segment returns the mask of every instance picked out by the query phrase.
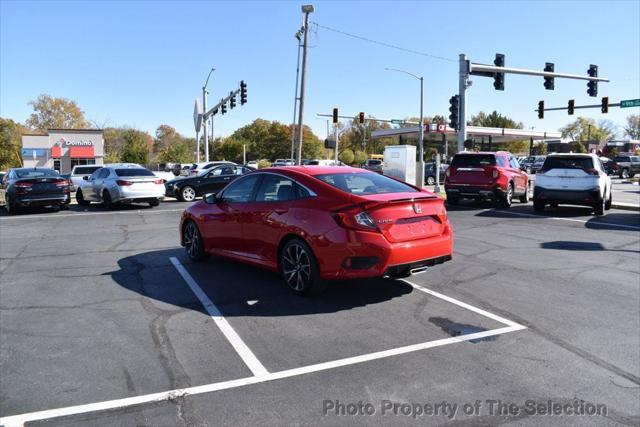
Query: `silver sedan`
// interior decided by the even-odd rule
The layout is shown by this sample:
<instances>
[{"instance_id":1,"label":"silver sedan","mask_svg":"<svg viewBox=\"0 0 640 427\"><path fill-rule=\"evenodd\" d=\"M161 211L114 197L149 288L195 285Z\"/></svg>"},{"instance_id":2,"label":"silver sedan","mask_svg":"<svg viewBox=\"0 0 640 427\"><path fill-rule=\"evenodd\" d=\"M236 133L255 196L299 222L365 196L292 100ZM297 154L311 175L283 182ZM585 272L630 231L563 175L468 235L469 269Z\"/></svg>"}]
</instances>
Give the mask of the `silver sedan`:
<instances>
[{"instance_id":1,"label":"silver sedan","mask_svg":"<svg viewBox=\"0 0 640 427\"><path fill-rule=\"evenodd\" d=\"M115 204L123 204L135 202L140 203L147 203L151 206L157 206L164 197L164 185L163 180L159 178L149 170L137 165L123 165L119 166L106 166L99 169L90 176L84 178L76 193L76 198L79 205L88 205L92 202L102 203L106 207L111 207Z\"/></svg>"}]
</instances>

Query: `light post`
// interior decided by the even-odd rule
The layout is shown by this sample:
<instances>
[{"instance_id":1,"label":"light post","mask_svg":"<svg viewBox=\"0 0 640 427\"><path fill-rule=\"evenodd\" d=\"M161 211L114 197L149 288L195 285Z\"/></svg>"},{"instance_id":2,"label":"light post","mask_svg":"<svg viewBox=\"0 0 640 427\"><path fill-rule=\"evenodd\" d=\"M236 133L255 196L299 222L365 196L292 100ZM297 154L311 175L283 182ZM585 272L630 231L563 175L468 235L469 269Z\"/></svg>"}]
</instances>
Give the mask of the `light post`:
<instances>
[{"instance_id":1,"label":"light post","mask_svg":"<svg viewBox=\"0 0 640 427\"><path fill-rule=\"evenodd\" d=\"M298 41L297 62L295 91L294 102L293 117L291 133L291 159L296 159L295 154L295 130L296 114L298 98L298 88L300 68L300 53L302 45L301 43L303 32L303 28L302 28L296 32L295 37Z\"/></svg>"},{"instance_id":2,"label":"light post","mask_svg":"<svg viewBox=\"0 0 640 427\"><path fill-rule=\"evenodd\" d=\"M420 81L420 116L419 149L418 176L417 175L418 181L417 186L422 189L424 186L424 129L423 106L423 77L414 74L403 70L392 68L385 68L385 70L390 71L394 71L403 73L413 77ZM436 176L439 174L439 170L435 170Z\"/></svg>"},{"instance_id":3,"label":"light post","mask_svg":"<svg viewBox=\"0 0 640 427\"><path fill-rule=\"evenodd\" d=\"M209 149L208 145L207 124L207 118L204 116L202 125L203 125L204 146L205 152L205 161L208 162L209 160ZM207 87L209 79L215 68L211 68L204 85L202 88L203 104L203 111L206 115L207 109L207 96L208 92L207 91ZM199 153L198 156L199 158Z\"/></svg>"},{"instance_id":4,"label":"light post","mask_svg":"<svg viewBox=\"0 0 640 427\"><path fill-rule=\"evenodd\" d=\"M303 129L304 93L305 95L306 65L308 41L309 18L309 14L314 12L314 5L304 5L300 8L304 14L304 36L303 47L302 70L300 85L299 113L298 122L298 147L297 160L296 164L301 165L302 161L302 151Z\"/></svg>"}]
</instances>

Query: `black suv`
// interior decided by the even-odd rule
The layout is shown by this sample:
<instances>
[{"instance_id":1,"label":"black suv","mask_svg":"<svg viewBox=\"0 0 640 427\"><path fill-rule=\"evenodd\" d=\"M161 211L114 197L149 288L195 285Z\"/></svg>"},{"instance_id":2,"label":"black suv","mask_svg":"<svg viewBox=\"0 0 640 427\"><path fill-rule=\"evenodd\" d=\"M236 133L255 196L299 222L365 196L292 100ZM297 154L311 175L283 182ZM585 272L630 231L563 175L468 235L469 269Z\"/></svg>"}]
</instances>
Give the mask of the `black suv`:
<instances>
[{"instance_id":1,"label":"black suv","mask_svg":"<svg viewBox=\"0 0 640 427\"><path fill-rule=\"evenodd\" d=\"M622 156L617 156L613 159L615 163L618 167L617 170L620 178L626 179L633 177L636 173L640 173L640 156L626 155L620 155Z\"/></svg>"}]
</instances>

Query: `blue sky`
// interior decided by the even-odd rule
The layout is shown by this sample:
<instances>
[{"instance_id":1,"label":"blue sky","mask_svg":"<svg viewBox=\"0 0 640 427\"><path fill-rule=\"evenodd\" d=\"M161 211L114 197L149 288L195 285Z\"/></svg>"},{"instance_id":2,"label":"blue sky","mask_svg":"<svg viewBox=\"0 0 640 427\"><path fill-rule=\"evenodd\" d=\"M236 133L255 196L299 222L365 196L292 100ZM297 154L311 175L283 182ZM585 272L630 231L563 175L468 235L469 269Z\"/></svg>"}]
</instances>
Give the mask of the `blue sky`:
<instances>
[{"instance_id":1,"label":"blue sky","mask_svg":"<svg viewBox=\"0 0 640 427\"><path fill-rule=\"evenodd\" d=\"M76 100L90 120L109 126L127 125L153 133L159 124L169 124L185 135L193 135L193 104L211 66L216 68L209 85L211 105L244 80L248 83L248 104L216 118L215 135L227 135L258 117L288 123L292 122L297 46L294 36L301 24L300 2L228 2L114 1L34 2L1 0L0 5L0 116L23 122L31 112L28 102L43 93ZM360 112L388 119L419 115L419 83L402 74L385 71L385 66L403 69L425 77L425 115L448 114L448 98L457 92L457 54L466 53L472 62L492 63L495 53L505 53L507 66L542 69L545 62L554 62L556 71L583 74L591 63L599 65L599 75L610 78L612 83L600 83L598 98L588 98L584 81L556 80L556 91L544 91L542 78L506 75L505 92L493 90L492 79L476 77L468 93L468 113L496 110L538 130L555 130L574 119L563 112L548 112L542 121L533 110L543 98L548 106L563 106L572 97L578 105L599 102L600 96L609 96L611 102L640 97L640 1L501 2L465 1L437 2L340 2L314 1L313 22L376 40L452 59L448 61L412 54L349 38L314 26L310 38L305 109L305 121L321 138L326 134L326 121L317 118L315 113L329 113L335 105L344 115ZM622 127L625 117L640 110L612 108L607 116L598 110L578 110L579 115L610 120Z\"/></svg>"}]
</instances>

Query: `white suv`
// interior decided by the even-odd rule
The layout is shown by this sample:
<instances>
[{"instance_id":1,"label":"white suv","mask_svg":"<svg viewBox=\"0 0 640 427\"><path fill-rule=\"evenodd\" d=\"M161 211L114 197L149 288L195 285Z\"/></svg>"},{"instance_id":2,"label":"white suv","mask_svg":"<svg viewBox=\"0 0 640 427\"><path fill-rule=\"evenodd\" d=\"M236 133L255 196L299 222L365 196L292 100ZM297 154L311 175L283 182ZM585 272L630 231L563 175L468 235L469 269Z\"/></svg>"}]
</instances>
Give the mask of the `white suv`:
<instances>
[{"instance_id":1,"label":"white suv","mask_svg":"<svg viewBox=\"0 0 640 427\"><path fill-rule=\"evenodd\" d=\"M547 157L543 165L536 175L534 191L534 210L541 213L547 204L554 206L561 204L567 204L593 207L596 215L603 215L605 210L610 209L612 200L611 187L611 180L608 176L599 158L594 154L552 154Z\"/></svg>"}]
</instances>

